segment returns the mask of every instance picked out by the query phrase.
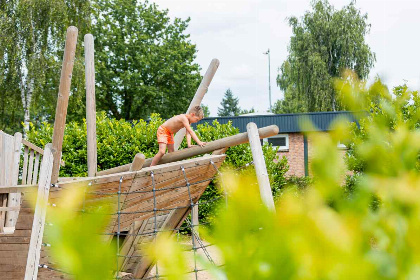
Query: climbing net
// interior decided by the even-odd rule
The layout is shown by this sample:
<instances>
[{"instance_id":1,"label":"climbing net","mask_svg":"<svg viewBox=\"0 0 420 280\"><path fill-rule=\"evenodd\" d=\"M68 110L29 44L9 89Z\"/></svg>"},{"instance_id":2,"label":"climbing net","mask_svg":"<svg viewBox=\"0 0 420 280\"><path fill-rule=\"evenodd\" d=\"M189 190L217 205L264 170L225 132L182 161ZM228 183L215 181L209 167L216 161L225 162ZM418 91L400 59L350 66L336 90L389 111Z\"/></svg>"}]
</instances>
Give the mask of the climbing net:
<instances>
[{"instance_id":1,"label":"climbing net","mask_svg":"<svg viewBox=\"0 0 420 280\"><path fill-rule=\"evenodd\" d=\"M178 241L185 242L185 239L181 240L182 232L189 232L192 246L187 246L184 250L193 254L193 268L185 273L192 275L198 280L200 272L206 270L198 266L196 257L201 252L212 265L216 265L208 249L215 244L208 244L201 239L198 233L198 227L207 224L198 222L198 210L200 206L209 205L224 198L227 205L227 194L208 200L199 200L197 196L197 188L208 185L217 176L222 174L212 159L208 163L214 169L211 177L203 180L193 180L189 179L186 168L182 164L179 168L183 178L184 184L167 187L158 187L156 180L156 175L154 171L150 171L151 186L148 190L126 191L123 187L124 175L120 176L117 191L109 192L99 191L90 188L95 181L90 182L85 190L81 212L86 215L85 201L93 197L116 196L117 204L116 211L110 214L116 218L114 230L105 234L116 241L115 268L114 279L166 279L166 275L160 272L158 263L147 260L147 256L139 246L156 241L159 234L164 232L176 234ZM153 204L153 208L144 210L128 211L122 207L126 197L141 195L147 197L149 203ZM182 206L177 206L173 202L168 208L159 198L159 193L171 191L184 193ZM127 216L131 217L138 214L144 218L139 227L133 223L129 231L124 225ZM168 221L175 212L181 213L181 221L184 220L183 225L177 224L168 225ZM43 268L63 272L48 264L39 264ZM242 169L252 164L252 162L236 169ZM44 242L43 246L52 246ZM59 184L53 186L60 188ZM142 265L138 266L141 261Z\"/></svg>"}]
</instances>

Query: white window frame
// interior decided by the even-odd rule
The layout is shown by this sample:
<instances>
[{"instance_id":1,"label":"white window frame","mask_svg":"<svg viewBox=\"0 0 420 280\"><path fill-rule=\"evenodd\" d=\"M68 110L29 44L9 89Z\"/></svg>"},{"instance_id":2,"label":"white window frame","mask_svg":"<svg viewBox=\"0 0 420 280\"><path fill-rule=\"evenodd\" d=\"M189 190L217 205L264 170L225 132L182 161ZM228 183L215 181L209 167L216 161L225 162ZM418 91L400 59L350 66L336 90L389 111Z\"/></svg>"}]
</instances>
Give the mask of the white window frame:
<instances>
[{"instance_id":1,"label":"white window frame","mask_svg":"<svg viewBox=\"0 0 420 280\"><path fill-rule=\"evenodd\" d=\"M285 140L286 144L285 146L272 146L278 151L289 151L289 134L279 134L268 138L264 138L264 140L263 141L268 143L268 139L276 138L280 138L285 137L286 141Z\"/></svg>"},{"instance_id":2,"label":"white window frame","mask_svg":"<svg viewBox=\"0 0 420 280\"><path fill-rule=\"evenodd\" d=\"M338 141L337 146L338 149L342 150L346 150L349 148L344 144L340 142L342 141Z\"/></svg>"}]
</instances>

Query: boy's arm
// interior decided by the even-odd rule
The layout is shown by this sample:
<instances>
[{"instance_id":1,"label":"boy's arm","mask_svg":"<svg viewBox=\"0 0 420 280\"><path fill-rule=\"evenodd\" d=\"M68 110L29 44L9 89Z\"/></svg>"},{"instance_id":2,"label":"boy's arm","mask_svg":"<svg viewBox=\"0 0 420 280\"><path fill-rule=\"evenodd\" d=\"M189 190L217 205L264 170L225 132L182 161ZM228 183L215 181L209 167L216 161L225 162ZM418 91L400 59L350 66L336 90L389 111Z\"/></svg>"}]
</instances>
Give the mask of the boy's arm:
<instances>
[{"instance_id":1,"label":"boy's arm","mask_svg":"<svg viewBox=\"0 0 420 280\"><path fill-rule=\"evenodd\" d=\"M199 146L203 147L206 143L199 140L195 133L192 129L189 123L187 118L186 117L183 121L183 125L184 125L186 129L186 133L190 135Z\"/></svg>"},{"instance_id":2,"label":"boy's arm","mask_svg":"<svg viewBox=\"0 0 420 280\"><path fill-rule=\"evenodd\" d=\"M191 143L191 136L189 132L187 131L186 130L186 134L187 146L188 148L192 146Z\"/></svg>"}]
</instances>

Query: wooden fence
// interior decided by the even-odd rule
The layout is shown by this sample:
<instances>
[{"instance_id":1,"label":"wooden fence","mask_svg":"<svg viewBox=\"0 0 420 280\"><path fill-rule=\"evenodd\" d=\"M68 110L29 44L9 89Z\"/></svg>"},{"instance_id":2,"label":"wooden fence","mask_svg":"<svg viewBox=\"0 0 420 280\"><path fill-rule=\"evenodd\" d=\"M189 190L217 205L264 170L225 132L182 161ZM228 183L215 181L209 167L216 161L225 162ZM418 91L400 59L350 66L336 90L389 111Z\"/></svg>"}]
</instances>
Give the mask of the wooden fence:
<instances>
[{"instance_id":1,"label":"wooden fence","mask_svg":"<svg viewBox=\"0 0 420 280\"><path fill-rule=\"evenodd\" d=\"M39 178L40 165L44 152L42 149L22 138L22 133L16 133L12 136L0 131L0 186L33 185L37 185ZM8 233L13 232L19 212L21 201L21 193L17 192L16 193L0 194L0 233Z\"/></svg>"}]
</instances>

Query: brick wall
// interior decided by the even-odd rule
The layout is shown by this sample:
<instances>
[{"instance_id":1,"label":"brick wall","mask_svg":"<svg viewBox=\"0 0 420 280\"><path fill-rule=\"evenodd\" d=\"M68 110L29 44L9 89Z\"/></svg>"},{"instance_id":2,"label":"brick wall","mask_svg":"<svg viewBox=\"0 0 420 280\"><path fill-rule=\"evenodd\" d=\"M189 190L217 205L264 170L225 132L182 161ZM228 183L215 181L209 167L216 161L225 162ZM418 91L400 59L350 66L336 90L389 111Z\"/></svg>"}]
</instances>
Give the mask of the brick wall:
<instances>
[{"instance_id":1,"label":"brick wall","mask_svg":"<svg viewBox=\"0 0 420 280\"><path fill-rule=\"evenodd\" d=\"M289 151L283 151L277 152L280 158L284 156L287 158L289 166L289 170L286 174L286 176L292 176L292 175L301 177L305 176L304 155L304 139L303 134L299 133L289 133Z\"/></svg>"},{"instance_id":2,"label":"brick wall","mask_svg":"<svg viewBox=\"0 0 420 280\"><path fill-rule=\"evenodd\" d=\"M305 176L304 150L304 138L303 134L299 133L289 133L289 151L280 151L277 153L280 158L284 156L288 159L289 169L285 176L296 176L300 177ZM310 137L308 139L308 159L309 175L311 175L310 165L313 152L313 147ZM346 150L339 149L341 154L342 154L344 159L345 154ZM347 174L351 174L351 172L347 172Z\"/></svg>"}]
</instances>

